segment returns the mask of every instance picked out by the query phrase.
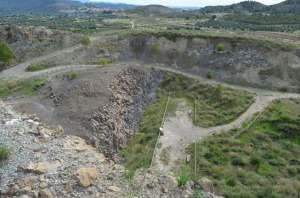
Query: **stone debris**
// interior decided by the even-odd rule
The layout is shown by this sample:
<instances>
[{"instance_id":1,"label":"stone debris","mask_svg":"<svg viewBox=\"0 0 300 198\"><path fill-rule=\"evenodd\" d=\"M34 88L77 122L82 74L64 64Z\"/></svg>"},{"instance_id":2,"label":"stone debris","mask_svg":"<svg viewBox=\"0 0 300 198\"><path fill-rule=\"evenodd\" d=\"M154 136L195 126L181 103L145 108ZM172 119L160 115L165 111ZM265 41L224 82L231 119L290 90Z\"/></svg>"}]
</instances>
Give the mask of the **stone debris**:
<instances>
[{"instance_id":1,"label":"stone debris","mask_svg":"<svg viewBox=\"0 0 300 198\"><path fill-rule=\"evenodd\" d=\"M96 168L79 168L81 169L77 170L77 179L78 179L81 186L86 187L90 186L92 184L93 180L97 179L100 175L99 170Z\"/></svg>"},{"instance_id":2,"label":"stone debris","mask_svg":"<svg viewBox=\"0 0 300 198\"><path fill-rule=\"evenodd\" d=\"M114 192L119 192L120 190L120 188L115 186L110 186L109 185L108 190Z\"/></svg>"},{"instance_id":3,"label":"stone debris","mask_svg":"<svg viewBox=\"0 0 300 198\"><path fill-rule=\"evenodd\" d=\"M207 192L214 193L214 187L212 182L208 179L204 177L202 177L199 181L199 183L203 191Z\"/></svg>"}]
</instances>

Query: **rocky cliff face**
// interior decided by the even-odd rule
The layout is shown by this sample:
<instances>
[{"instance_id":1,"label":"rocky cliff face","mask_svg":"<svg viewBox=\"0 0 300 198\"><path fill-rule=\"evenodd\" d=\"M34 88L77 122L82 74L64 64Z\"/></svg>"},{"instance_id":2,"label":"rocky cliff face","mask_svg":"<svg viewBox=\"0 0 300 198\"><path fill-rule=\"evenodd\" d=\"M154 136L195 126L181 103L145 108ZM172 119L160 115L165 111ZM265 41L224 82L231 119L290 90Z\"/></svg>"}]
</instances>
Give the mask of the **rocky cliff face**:
<instances>
[{"instance_id":1,"label":"rocky cliff face","mask_svg":"<svg viewBox=\"0 0 300 198\"><path fill-rule=\"evenodd\" d=\"M129 44L132 54L128 54L128 57L132 57L133 54L136 59L149 63L159 63L182 70L203 76L205 76L208 70L212 71L215 79L236 84L250 85L262 87L273 88L285 86L289 87L295 91L300 90L300 58L296 51L286 52L272 46L253 41L234 39L206 38L190 38L176 37L171 40L165 37L157 37L150 35L141 35L126 39ZM215 50L220 42L224 45L224 50L220 51ZM155 43L156 47L152 48ZM122 53L126 53L124 50Z\"/></svg>"},{"instance_id":2,"label":"rocky cliff face","mask_svg":"<svg viewBox=\"0 0 300 198\"><path fill-rule=\"evenodd\" d=\"M60 49L72 46L76 44L80 43L81 36L73 33L60 31L56 30L50 30L43 27L25 27L11 26L0 30L0 41L3 40L7 42L10 46L14 52L15 56L14 60L17 62L23 61L32 58L40 56Z\"/></svg>"},{"instance_id":3,"label":"rocky cliff face","mask_svg":"<svg viewBox=\"0 0 300 198\"><path fill-rule=\"evenodd\" d=\"M138 129L140 119L147 104L155 99L156 95L156 89L163 77L163 73L160 71L146 71L139 68L134 68L132 67L125 70L115 77L114 81L110 86L111 96L109 99L107 104L99 108L99 110L95 111L93 116L90 120L91 129L94 136L93 141L94 145L103 153L111 158L122 148L124 147L128 139L133 135L134 131Z\"/></svg>"},{"instance_id":4,"label":"rocky cliff face","mask_svg":"<svg viewBox=\"0 0 300 198\"><path fill-rule=\"evenodd\" d=\"M99 58L105 58L111 61L131 61L135 60L149 64L159 64L206 77L208 70L212 71L214 79L235 84L273 89L284 87L289 87L291 91L299 91L300 87L300 61L299 50L289 51L284 51L277 47L256 41L234 38L206 38L202 37L188 38L180 36L167 37L163 36L156 36L148 34L142 34L140 35L132 35L124 37L112 36L91 45L85 49L80 49L74 53L68 54L68 58L63 57L59 59L52 60L58 64L65 64L83 62L99 63ZM216 49L219 43L224 44L224 50L220 51Z\"/></svg>"}]
</instances>

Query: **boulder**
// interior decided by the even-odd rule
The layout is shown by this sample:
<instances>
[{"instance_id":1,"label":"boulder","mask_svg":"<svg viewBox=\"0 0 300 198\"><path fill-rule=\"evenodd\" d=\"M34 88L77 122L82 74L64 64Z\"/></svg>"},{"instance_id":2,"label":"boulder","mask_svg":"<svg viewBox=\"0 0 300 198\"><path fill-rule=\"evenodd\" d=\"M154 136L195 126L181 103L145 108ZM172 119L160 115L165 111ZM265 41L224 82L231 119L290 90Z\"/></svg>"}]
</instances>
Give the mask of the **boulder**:
<instances>
[{"instance_id":1,"label":"boulder","mask_svg":"<svg viewBox=\"0 0 300 198\"><path fill-rule=\"evenodd\" d=\"M49 173L55 171L60 165L61 167L61 163L58 161L53 162L55 163L44 162L40 162L36 163L30 162L26 168L25 167L25 171L33 172L39 174L44 174Z\"/></svg>"},{"instance_id":2,"label":"boulder","mask_svg":"<svg viewBox=\"0 0 300 198\"><path fill-rule=\"evenodd\" d=\"M119 192L120 190L120 188L115 186L109 186L107 189L112 192Z\"/></svg>"},{"instance_id":3,"label":"boulder","mask_svg":"<svg viewBox=\"0 0 300 198\"><path fill-rule=\"evenodd\" d=\"M39 191L40 197L43 198L52 198L53 197L51 191L48 189L43 189Z\"/></svg>"},{"instance_id":4,"label":"boulder","mask_svg":"<svg viewBox=\"0 0 300 198\"><path fill-rule=\"evenodd\" d=\"M206 192L214 193L214 187L212 182L208 179L204 177L202 177L199 181L199 183L203 191Z\"/></svg>"},{"instance_id":5,"label":"boulder","mask_svg":"<svg viewBox=\"0 0 300 198\"><path fill-rule=\"evenodd\" d=\"M87 187L91 185L93 181L93 180L97 179L100 175L100 173L98 169L96 168L81 168L77 170L77 172L76 176L78 180L80 185L84 187Z\"/></svg>"}]
</instances>

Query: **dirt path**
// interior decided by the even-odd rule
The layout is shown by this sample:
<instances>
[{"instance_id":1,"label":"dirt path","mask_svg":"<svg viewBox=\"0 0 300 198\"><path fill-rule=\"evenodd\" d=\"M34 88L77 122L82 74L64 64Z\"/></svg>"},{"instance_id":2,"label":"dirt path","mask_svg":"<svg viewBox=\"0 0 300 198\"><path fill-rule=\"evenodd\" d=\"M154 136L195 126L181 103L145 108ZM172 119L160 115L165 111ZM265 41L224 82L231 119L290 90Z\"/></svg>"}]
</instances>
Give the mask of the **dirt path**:
<instances>
[{"instance_id":1,"label":"dirt path","mask_svg":"<svg viewBox=\"0 0 300 198\"><path fill-rule=\"evenodd\" d=\"M154 169L160 172L169 172L177 168L179 164L178 162L184 162L186 158L185 149L187 145L198 140L200 140L207 135L228 131L234 128L242 126L243 122L251 118L255 112L260 112L264 110L273 100L283 98L300 98L299 94L277 94L269 96L255 96L255 102L249 107L247 111L234 121L228 124L214 127L207 128L195 127L189 119L188 116L188 109L187 109L184 101L179 102L177 111L175 116L167 118L163 126L164 135L159 138L159 143L160 147L156 151L154 159ZM165 162L166 151L168 152L167 155L169 159L168 163ZM162 154L164 149L165 154Z\"/></svg>"},{"instance_id":2,"label":"dirt path","mask_svg":"<svg viewBox=\"0 0 300 198\"><path fill-rule=\"evenodd\" d=\"M84 46L80 44L68 48L45 55L29 60L23 63L21 63L11 68L5 70L0 73L0 79L7 78L12 79L13 77L13 80L21 78L28 78L41 75L47 73L47 72L51 72L62 66L59 66L45 70L40 71L36 72L26 72L26 68L30 65L34 63L40 62L40 61L59 56L63 56L68 53L72 52L78 49L83 47ZM93 42L97 41L102 38L100 37L91 37L91 41ZM82 65L85 66L87 65Z\"/></svg>"}]
</instances>

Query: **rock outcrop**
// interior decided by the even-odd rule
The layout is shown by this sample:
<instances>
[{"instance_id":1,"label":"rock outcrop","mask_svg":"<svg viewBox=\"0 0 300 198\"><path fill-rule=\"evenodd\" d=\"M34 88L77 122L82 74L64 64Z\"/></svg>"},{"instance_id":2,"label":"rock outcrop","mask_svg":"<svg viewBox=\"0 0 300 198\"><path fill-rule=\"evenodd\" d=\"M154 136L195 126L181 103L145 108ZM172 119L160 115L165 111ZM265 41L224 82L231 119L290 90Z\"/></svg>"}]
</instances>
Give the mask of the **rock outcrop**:
<instances>
[{"instance_id":1,"label":"rock outcrop","mask_svg":"<svg viewBox=\"0 0 300 198\"><path fill-rule=\"evenodd\" d=\"M44 27L27 27L11 26L0 30L0 40L3 40L7 42L14 52L15 57L14 58L15 62L23 61L27 59L36 57L64 48L70 47L76 44L80 43L81 36L70 32L65 32L57 30L51 30Z\"/></svg>"},{"instance_id":2,"label":"rock outcrop","mask_svg":"<svg viewBox=\"0 0 300 198\"><path fill-rule=\"evenodd\" d=\"M234 38L217 38L193 37L187 38L177 35L172 35L170 32L170 35L162 36L155 36L146 34L124 39L130 44L131 54L121 48L121 54L128 54L123 58L135 57L135 59L149 63L157 63L202 76L206 76L209 70L213 72L215 79L228 82L235 84L239 84L270 88L278 88L284 86L290 87L290 90L299 91L300 89L299 83L300 69L300 58L296 51L284 51L275 46L253 40L249 40ZM220 42L224 45L224 50L220 51L215 49ZM158 43L157 47L157 51L153 51L151 47L152 43ZM117 42L124 43L123 40Z\"/></svg>"},{"instance_id":3,"label":"rock outcrop","mask_svg":"<svg viewBox=\"0 0 300 198\"><path fill-rule=\"evenodd\" d=\"M75 136L60 136L50 135L41 139L37 128L43 124L34 121L28 118L36 116L19 115L13 112L10 106L7 106L0 102L0 145L5 145L11 149L10 154L8 158L0 169L1 180L0 183L0 197L42 197L46 198L57 197L119 197L124 193L123 189L112 192L110 186L126 186L121 176L124 170L122 166L116 164L97 151L94 147L87 145L83 139ZM107 177L112 174L116 175L108 180Z\"/></svg>"},{"instance_id":4,"label":"rock outcrop","mask_svg":"<svg viewBox=\"0 0 300 198\"><path fill-rule=\"evenodd\" d=\"M154 100L156 96L156 89L163 77L163 72L153 70L149 72L139 68L132 67L125 70L115 77L114 81L110 86L110 90L112 94L107 104L99 108L99 110L94 112L94 116L90 120L91 129L94 136L93 142L95 147L97 148L108 157L113 158L118 151L125 146L128 139L133 135L134 131L138 129L139 123L146 105Z\"/></svg>"}]
</instances>

